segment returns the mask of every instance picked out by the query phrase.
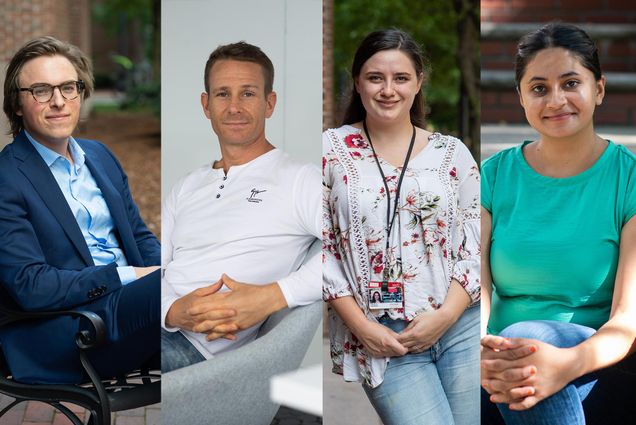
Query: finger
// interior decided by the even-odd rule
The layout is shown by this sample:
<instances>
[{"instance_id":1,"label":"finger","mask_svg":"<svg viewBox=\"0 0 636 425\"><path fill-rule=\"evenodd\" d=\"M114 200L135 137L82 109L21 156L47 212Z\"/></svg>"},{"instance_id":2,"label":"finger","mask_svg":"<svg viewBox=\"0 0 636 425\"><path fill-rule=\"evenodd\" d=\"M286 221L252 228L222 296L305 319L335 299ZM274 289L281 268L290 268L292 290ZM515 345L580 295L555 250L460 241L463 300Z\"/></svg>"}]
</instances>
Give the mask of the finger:
<instances>
[{"instance_id":1,"label":"finger","mask_svg":"<svg viewBox=\"0 0 636 425\"><path fill-rule=\"evenodd\" d=\"M404 355L408 353L408 349L401 344L396 340L393 340L390 345L390 349L395 353L394 355L400 356Z\"/></svg>"},{"instance_id":2,"label":"finger","mask_svg":"<svg viewBox=\"0 0 636 425\"><path fill-rule=\"evenodd\" d=\"M502 392L493 392L490 397L490 400L494 403L521 403L527 397L533 396L535 393L535 388L531 386L521 387L512 389L508 391ZM491 389L493 388L491 385Z\"/></svg>"},{"instance_id":3,"label":"finger","mask_svg":"<svg viewBox=\"0 0 636 425\"><path fill-rule=\"evenodd\" d=\"M514 381L509 381L503 380L499 377L495 376L495 377L486 378L489 382L490 393L496 393L498 392L505 393L509 391L514 388L531 386L535 385L536 381L533 376L525 379Z\"/></svg>"},{"instance_id":4,"label":"finger","mask_svg":"<svg viewBox=\"0 0 636 425\"><path fill-rule=\"evenodd\" d=\"M481 339L481 345L492 349L496 351L500 351L513 349L518 348L525 345L535 345L534 340L522 338L507 338L499 336L493 335L487 335Z\"/></svg>"},{"instance_id":5,"label":"finger","mask_svg":"<svg viewBox=\"0 0 636 425\"><path fill-rule=\"evenodd\" d=\"M509 360L496 358L494 359L485 358L480 361L481 371L489 376L485 377L492 377L501 372L507 369L511 369L525 367L528 365L522 363L521 364L522 360Z\"/></svg>"},{"instance_id":6,"label":"finger","mask_svg":"<svg viewBox=\"0 0 636 425\"><path fill-rule=\"evenodd\" d=\"M236 336L230 333L227 333L215 332L214 331L207 334L206 339L208 341L217 340L215 339L224 338L230 340L235 340Z\"/></svg>"},{"instance_id":7,"label":"finger","mask_svg":"<svg viewBox=\"0 0 636 425\"><path fill-rule=\"evenodd\" d=\"M200 323L199 323L193 327L193 331L199 333L208 333L212 331L219 331L218 328L223 326L223 329L228 329L226 325L232 325L232 328L222 333L230 332L238 330L238 326L236 324L219 321L206 320Z\"/></svg>"},{"instance_id":8,"label":"finger","mask_svg":"<svg viewBox=\"0 0 636 425\"><path fill-rule=\"evenodd\" d=\"M211 285L210 285L196 289L193 293L198 296L201 297L209 295L215 293L222 287L223 283L220 279L218 281Z\"/></svg>"},{"instance_id":9,"label":"finger","mask_svg":"<svg viewBox=\"0 0 636 425\"><path fill-rule=\"evenodd\" d=\"M238 287L238 282L231 278L225 274L223 274L221 278L221 280L225 286L229 288L231 290L236 290Z\"/></svg>"},{"instance_id":10,"label":"finger","mask_svg":"<svg viewBox=\"0 0 636 425\"><path fill-rule=\"evenodd\" d=\"M526 410L535 406L539 401L539 399L535 396L530 396L518 402L512 403L508 406L512 410L518 410L516 411Z\"/></svg>"},{"instance_id":11,"label":"finger","mask_svg":"<svg viewBox=\"0 0 636 425\"><path fill-rule=\"evenodd\" d=\"M413 339L405 341L400 339L398 339L398 341L400 344L408 349L411 349L416 347L421 344L421 343Z\"/></svg>"},{"instance_id":12,"label":"finger","mask_svg":"<svg viewBox=\"0 0 636 425\"><path fill-rule=\"evenodd\" d=\"M525 367L519 368L508 369L502 372L501 377L503 381L511 382L522 381L536 374L537 373L537 369L534 365L530 365Z\"/></svg>"},{"instance_id":13,"label":"finger","mask_svg":"<svg viewBox=\"0 0 636 425\"><path fill-rule=\"evenodd\" d=\"M218 319L230 317L236 315L236 310L226 307L220 304L218 300L213 302L209 301L210 302L203 302L195 304L185 311L190 315L193 316L210 313L210 317L206 316L206 318L214 320L214 319Z\"/></svg>"}]
</instances>

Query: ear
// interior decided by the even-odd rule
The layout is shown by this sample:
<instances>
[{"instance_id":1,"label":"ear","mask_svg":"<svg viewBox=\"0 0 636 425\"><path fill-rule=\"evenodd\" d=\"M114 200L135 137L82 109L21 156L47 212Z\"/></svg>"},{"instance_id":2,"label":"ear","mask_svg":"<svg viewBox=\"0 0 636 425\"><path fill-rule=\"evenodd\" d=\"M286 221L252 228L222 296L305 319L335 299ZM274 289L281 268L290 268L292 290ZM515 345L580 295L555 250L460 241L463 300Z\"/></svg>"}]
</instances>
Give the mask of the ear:
<instances>
[{"instance_id":1,"label":"ear","mask_svg":"<svg viewBox=\"0 0 636 425\"><path fill-rule=\"evenodd\" d=\"M209 99L209 96L207 92L203 92L201 95L201 105L203 109L205 116L209 119L211 119L210 114L208 103Z\"/></svg>"},{"instance_id":2,"label":"ear","mask_svg":"<svg viewBox=\"0 0 636 425\"><path fill-rule=\"evenodd\" d=\"M521 106L525 109L524 101L521 93L518 86L517 85L516 89L519 99Z\"/></svg>"},{"instance_id":3,"label":"ear","mask_svg":"<svg viewBox=\"0 0 636 425\"><path fill-rule=\"evenodd\" d=\"M418 91L421 90L422 85L424 81L424 73L420 73L417 80L417 85Z\"/></svg>"},{"instance_id":4,"label":"ear","mask_svg":"<svg viewBox=\"0 0 636 425\"><path fill-rule=\"evenodd\" d=\"M604 98L605 92L605 84L606 80L604 75L602 75L600 79L596 82L597 91L596 98L596 105L599 106L601 105Z\"/></svg>"},{"instance_id":5,"label":"ear","mask_svg":"<svg viewBox=\"0 0 636 425\"><path fill-rule=\"evenodd\" d=\"M359 86L359 78L360 78L359 76L354 78L354 87L357 93L360 93Z\"/></svg>"},{"instance_id":6,"label":"ear","mask_svg":"<svg viewBox=\"0 0 636 425\"><path fill-rule=\"evenodd\" d=\"M274 111L277 99L277 93L273 91L266 95L266 112L265 114L266 118L270 118Z\"/></svg>"}]
</instances>

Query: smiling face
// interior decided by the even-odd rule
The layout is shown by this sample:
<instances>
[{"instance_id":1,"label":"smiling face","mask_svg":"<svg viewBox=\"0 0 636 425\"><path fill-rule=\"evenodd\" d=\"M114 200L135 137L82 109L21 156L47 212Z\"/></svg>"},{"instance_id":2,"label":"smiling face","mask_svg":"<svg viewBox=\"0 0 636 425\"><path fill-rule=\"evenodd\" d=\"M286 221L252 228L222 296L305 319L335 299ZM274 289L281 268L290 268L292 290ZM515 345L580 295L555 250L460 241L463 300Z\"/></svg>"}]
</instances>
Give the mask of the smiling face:
<instances>
[{"instance_id":1,"label":"smiling face","mask_svg":"<svg viewBox=\"0 0 636 425\"><path fill-rule=\"evenodd\" d=\"M395 49L379 51L369 58L363 65L359 75L355 80L355 85L367 114L367 119L381 123L391 123L405 120L410 122L410 110L416 95L421 87L423 76L417 75L412 62L405 53Z\"/></svg>"},{"instance_id":2,"label":"smiling face","mask_svg":"<svg viewBox=\"0 0 636 425\"><path fill-rule=\"evenodd\" d=\"M221 145L248 146L257 143L267 143L265 137L265 120L272 115L276 101L276 94L272 92L265 94L265 84L263 70L259 64L251 62L232 60L220 60L212 66L209 75L209 81L210 93L203 93L200 98L205 115L209 119Z\"/></svg>"},{"instance_id":3,"label":"smiling face","mask_svg":"<svg viewBox=\"0 0 636 425\"><path fill-rule=\"evenodd\" d=\"M593 73L582 65L580 60L574 53L562 48L550 48L539 51L536 55L528 64L519 85L520 100L525 112L526 117L531 126L540 133L542 137L556 139L593 135L593 115L595 107L601 104L604 96L605 77L596 82Z\"/></svg>"},{"instance_id":4,"label":"smiling face","mask_svg":"<svg viewBox=\"0 0 636 425\"><path fill-rule=\"evenodd\" d=\"M50 101L43 103L37 102L29 91L20 91L20 108L17 114L22 117L24 127L35 140L50 148L59 152L60 148L65 151L68 139L77 125L79 119L81 102L81 96L73 100L66 100L61 94L56 88ZM41 56L30 60L24 64L19 76L19 83L21 88L28 88L41 83L55 86L65 82L78 80L78 74L71 62L63 56L54 55L52 56Z\"/></svg>"}]
</instances>

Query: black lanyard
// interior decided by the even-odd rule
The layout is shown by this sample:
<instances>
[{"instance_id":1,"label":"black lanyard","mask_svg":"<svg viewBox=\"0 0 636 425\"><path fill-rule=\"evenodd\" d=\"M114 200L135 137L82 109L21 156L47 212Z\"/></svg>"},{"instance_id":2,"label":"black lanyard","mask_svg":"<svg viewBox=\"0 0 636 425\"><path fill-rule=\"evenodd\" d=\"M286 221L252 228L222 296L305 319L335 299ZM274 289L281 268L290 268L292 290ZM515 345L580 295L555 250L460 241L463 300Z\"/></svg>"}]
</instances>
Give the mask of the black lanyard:
<instances>
[{"instance_id":1,"label":"black lanyard","mask_svg":"<svg viewBox=\"0 0 636 425\"><path fill-rule=\"evenodd\" d=\"M373 152L375 161L383 181L387 197L387 220L386 228L387 234L384 261L384 268L383 275L382 290L386 291L388 287L389 272L388 267L388 257L390 242L390 236L397 213L399 198L402 182L414 145L416 133L415 125L413 127L413 131L409 146L398 181L394 205L394 210L392 216L390 210L391 199L387 181L380 164L368 131L365 119L363 122L363 128L367 139Z\"/></svg>"}]
</instances>

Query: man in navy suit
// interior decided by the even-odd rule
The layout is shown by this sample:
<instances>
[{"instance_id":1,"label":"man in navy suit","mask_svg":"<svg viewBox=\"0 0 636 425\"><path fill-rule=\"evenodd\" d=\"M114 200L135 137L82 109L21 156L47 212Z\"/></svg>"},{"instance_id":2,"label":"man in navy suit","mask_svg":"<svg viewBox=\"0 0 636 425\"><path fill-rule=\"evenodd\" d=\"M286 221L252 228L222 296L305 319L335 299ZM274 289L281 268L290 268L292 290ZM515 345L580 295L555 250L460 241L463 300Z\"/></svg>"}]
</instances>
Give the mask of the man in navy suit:
<instances>
[{"instance_id":1,"label":"man in navy suit","mask_svg":"<svg viewBox=\"0 0 636 425\"><path fill-rule=\"evenodd\" d=\"M14 139L0 154L0 286L23 310L86 310L95 312L105 321L108 344L89 354L100 376L111 377L134 369L159 356L160 272L160 245L156 238L146 227L132 198L125 174L117 160L107 148L96 141L75 139L71 136L79 120L81 104L92 92L92 73L89 61L78 48L51 37L42 37L26 43L9 62L4 87L4 107ZM84 378L73 337L81 325L79 319L63 316L49 321L24 324L3 330L0 336L1 347L14 378L26 382L56 383L81 382Z\"/></svg>"}]
</instances>

